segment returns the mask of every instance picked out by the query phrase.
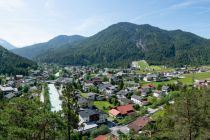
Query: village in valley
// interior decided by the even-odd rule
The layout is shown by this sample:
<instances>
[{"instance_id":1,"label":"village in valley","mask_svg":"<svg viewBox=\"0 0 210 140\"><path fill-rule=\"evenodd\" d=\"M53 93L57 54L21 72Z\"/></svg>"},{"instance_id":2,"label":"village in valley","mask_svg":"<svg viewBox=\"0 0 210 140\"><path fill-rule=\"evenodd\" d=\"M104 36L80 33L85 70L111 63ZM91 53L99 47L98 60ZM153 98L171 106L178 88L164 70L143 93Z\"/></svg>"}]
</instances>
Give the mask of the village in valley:
<instances>
[{"instance_id":1,"label":"village in valley","mask_svg":"<svg viewBox=\"0 0 210 140\"><path fill-rule=\"evenodd\" d=\"M164 113L164 105L173 105L175 101L173 100L178 94L181 87L185 86L202 88L208 86L210 82L210 67L206 66L200 67L193 67L187 66L180 68L170 68L163 66L149 66L145 60L132 62L130 68L124 69L104 68L100 68L84 66L62 66L42 64L37 70L29 70L29 75L1 75L0 80L1 84L0 88L3 100L8 100L8 102L14 98L18 98L22 96L27 96L29 100L35 98L39 98L42 103L48 100L52 111L58 112L62 110L63 92L67 84L77 80L78 88L75 92L74 90L77 100L77 104L79 108L78 113L80 121L79 123L79 127L76 131L84 135L92 132L100 128L108 130L106 134L95 136L94 140L98 140L105 137L112 137L112 139L116 139L121 135L126 135L132 131L136 133L144 133L149 135L148 131L144 131L144 127L153 122Z\"/></svg>"}]
</instances>

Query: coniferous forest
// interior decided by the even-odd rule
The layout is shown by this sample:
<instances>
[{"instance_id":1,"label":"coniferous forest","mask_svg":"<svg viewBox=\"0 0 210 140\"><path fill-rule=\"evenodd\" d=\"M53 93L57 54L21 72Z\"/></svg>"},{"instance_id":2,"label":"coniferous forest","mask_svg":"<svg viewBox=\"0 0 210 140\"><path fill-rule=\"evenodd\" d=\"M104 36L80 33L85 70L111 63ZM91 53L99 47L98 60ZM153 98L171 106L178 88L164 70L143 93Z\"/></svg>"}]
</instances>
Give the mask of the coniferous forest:
<instances>
[{"instance_id":1,"label":"coniferous forest","mask_svg":"<svg viewBox=\"0 0 210 140\"><path fill-rule=\"evenodd\" d=\"M38 65L34 62L25 58L24 58L12 53L0 46L0 74L9 74L7 75L14 74L12 75L19 74L25 74L23 75L27 74L29 69L27 68L36 68L37 66Z\"/></svg>"}]
</instances>

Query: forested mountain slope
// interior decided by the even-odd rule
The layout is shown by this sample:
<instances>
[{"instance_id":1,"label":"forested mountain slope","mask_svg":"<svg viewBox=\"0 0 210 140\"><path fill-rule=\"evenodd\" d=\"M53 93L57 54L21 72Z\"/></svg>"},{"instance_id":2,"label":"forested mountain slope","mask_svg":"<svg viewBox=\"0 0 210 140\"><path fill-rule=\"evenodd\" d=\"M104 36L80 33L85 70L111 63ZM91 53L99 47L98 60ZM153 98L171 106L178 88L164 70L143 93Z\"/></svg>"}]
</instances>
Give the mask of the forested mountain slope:
<instances>
[{"instance_id":1,"label":"forested mountain slope","mask_svg":"<svg viewBox=\"0 0 210 140\"><path fill-rule=\"evenodd\" d=\"M169 31L158 28L147 24L143 25L138 25L130 23L124 22L120 22L122 23L115 24L102 31L98 33L93 36L80 40L74 43L68 44L63 44L62 47L54 47L54 49L49 49L46 51L41 51L42 53L38 54L34 51L29 53L34 53L37 55L30 54L36 61L40 62L55 63L67 65L96 65L106 67L118 67L116 66L126 67L134 60L144 59L151 64L176 66L180 66L188 64L195 65L210 64L210 40L203 38L191 33L178 30Z\"/></svg>"},{"instance_id":2,"label":"forested mountain slope","mask_svg":"<svg viewBox=\"0 0 210 140\"><path fill-rule=\"evenodd\" d=\"M95 35L84 40L72 46L66 46L61 49L54 50L47 53L41 55L35 59L43 62L64 64L77 65L90 65L94 64L102 66L127 66L130 62L134 60L143 59L147 60L151 64L160 64L178 66L188 64L198 65L199 64L210 64L210 56L208 55L210 52L210 41L188 32L184 32L180 30L168 31L164 30L148 25L139 25L128 23L119 23L114 25L113 25Z\"/></svg>"},{"instance_id":3,"label":"forested mountain slope","mask_svg":"<svg viewBox=\"0 0 210 140\"><path fill-rule=\"evenodd\" d=\"M23 58L19 56L17 56L17 55L10 52L4 48L0 46L0 75L1 73L6 74L27 74L27 68L36 67L36 63L33 62L25 58Z\"/></svg>"},{"instance_id":4,"label":"forested mountain slope","mask_svg":"<svg viewBox=\"0 0 210 140\"><path fill-rule=\"evenodd\" d=\"M11 51L18 55L31 59L35 58L36 57L41 54L46 53L47 53L48 50L53 50L61 47L67 45L67 46L78 41L80 41L86 38L78 35L68 36L64 35L60 35L48 41L49 42L41 43L37 44L21 48L18 48Z\"/></svg>"},{"instance_id":5,"label":"forested mountain slope","mask_svg":"<svg viewBox=\"0 0 210 140\"><path fill-rule=\"evenodd\" d=\"M8 50L16 49L16 47L5 40L1 39L0 40L0 46L1 46L7 49Z\"/></svg>"}]
</instances>

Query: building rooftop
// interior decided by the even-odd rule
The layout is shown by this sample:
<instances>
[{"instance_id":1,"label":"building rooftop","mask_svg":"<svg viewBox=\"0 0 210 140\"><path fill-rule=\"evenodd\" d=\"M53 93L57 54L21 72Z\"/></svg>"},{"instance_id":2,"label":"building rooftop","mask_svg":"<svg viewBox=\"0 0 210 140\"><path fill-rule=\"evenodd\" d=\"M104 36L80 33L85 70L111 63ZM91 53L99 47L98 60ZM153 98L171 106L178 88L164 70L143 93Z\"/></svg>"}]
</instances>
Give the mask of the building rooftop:
<instances>
[{"instance_id":1,"label":"building rooftop","mask_svg":"<svg viewBox=\"0 0 210 140\"><path fill-rule=\"evenodd\" d=\"M79 114L82 118L92 116L90 115L100 114L104 114L104 112L100 110L95 109L91 109L87 108L87 109L80 110L79 113Z\"/></svg>"},{"instance_id":2,"label":"building rooftop","mask_svg":"<svg viewBox=\"0 0 210 140\"><path fill-rule=\"evenodd\" d=\"M0 86L0 90L4 92L10 91L14 91L15 90L11 87L6 87Z\"/></svg>"},{"instance_id":3,"label":"building rooftop","mask_svg":"<svg viewBox=\"0 0 210 140\"><path fill-rule=\"evenodd\" d=\"M146 125L151 121L149 117L140 117L138 118L134 121L128 125L128 128L132 129L136 132L138 132Z\"/></svg>"},{"instance_id":4,"label":"building rooftop","mask_svg":"<svg viewBox=\"0 0 210 140\"><path fill-rule=\"evenodd\" d=\"M140 101L141 99L142 101L142 97L141 96L133 95L130 97Z\"/></svg>"},{"instance_id":5,"label":"building rooftop","mask_svg":"<svg viewBox=\"0 0 210 140\"><path fill-rule=\"evenodd\" d=\"M134 111L133 104L127 104L129 105L125 105L116 107L116 111L117 110L123 115L130 113L128 112L133 112Z\"/></svg>"}]
</instances>

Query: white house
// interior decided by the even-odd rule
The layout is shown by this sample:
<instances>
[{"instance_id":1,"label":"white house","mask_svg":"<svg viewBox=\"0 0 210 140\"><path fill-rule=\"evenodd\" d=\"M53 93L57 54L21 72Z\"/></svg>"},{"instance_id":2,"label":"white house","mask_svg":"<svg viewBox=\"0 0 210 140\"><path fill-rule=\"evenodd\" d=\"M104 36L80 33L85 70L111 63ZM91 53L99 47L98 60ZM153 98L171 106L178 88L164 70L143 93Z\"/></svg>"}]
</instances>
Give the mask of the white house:
<instances>
[{"instance_id":1,"label":"white house","mask_svg":"<svg viewBox=\"0 0 210 140\"><path fill-rule=\"evenodd\" d=\"M162 86L161 90L162 90L163 93L167 95L170 90L171 89L167 86Z\"/></svg>"},{"instance_id":2,"label":"white house","mask_svg":"<svg viewBox=\"0 0 210 140\"><path fill-rule=\"evenodd\" d=\"M153 92L153 96L159 98L162 96L163 96L163 92L160 90L156 90Z\"/></svg>"},{"instance_id":3,"label":"white house","mask_svg":"<svg viewBox=\"0 0 210 140\"><path fill-rule=\"evenodd\" d=\"M134 103L139 105L142 106L149 104L148 103L148 101L144 100L143 100L141 96L133 95L132 94L131 99Z\"/></svg>"},{"instance_id":4,"label":"white house","mask_svg":"<svg viewBox=\"0 0 210 140\"><path fill-rule=\"evenodd\" d=\"M4 96L10 93L17 92L19 90L16 88L9 87L1 86L0 87L1 92L2 90L3 96Z\"/></svg>"}]
</instances>

